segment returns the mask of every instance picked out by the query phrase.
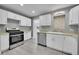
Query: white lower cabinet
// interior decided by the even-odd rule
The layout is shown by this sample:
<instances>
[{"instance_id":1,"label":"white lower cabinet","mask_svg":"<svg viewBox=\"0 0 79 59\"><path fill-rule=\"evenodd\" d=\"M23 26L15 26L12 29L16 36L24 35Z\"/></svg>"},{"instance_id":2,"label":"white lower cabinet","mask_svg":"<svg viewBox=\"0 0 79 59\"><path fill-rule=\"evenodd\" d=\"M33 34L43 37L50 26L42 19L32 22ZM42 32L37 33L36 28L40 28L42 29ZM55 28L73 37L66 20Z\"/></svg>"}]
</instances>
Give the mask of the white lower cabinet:
<instances>
[{"instance_id":1,"label":"white lower cabinet","mask_svg":"<svg viewBox=\"0 0 79 59\"><path fill-rule=\"evenodd\" d=\"M0 50L3 51L7 50L9 47L9 34L7 33L8 34L0 35L0 43L1 45Z\"/></svg>"},{"instance_id":2,"label":"white lower cabinet","mask_svg":"<svg viewBox=\"0 0 79 59\"><path fill-rule=\"evenodd\" d=\"M73 54L77 54L77 38L70 36L65 36L64 43L63 51L69 53Z\"/></svg>"},{"instance_id":3,"label":"white lower cabinet","mask_svg":"<svg viewBox=\"0 0 79 59\"><path fill-rule=\"evenodd\" d=\"M24 35L24 40L27 40L31 38L31 31L27 32L25 32Z\"/></svg>"},{"instance_id":4,"label":"white lower cabinet","mask_svg":"<svg viewBox=\"0 0 79 59\"><path fill-rule=\"evenodd\" d=\"M64 37L60 35L47 34L47 46L58 50L62 51L63 47L63 45Z\"/></svg>"},{"instance_id":5,"label":"white lower cabinet","mask_svg":"<svg viewBox=\"0 0 79 59\"><path fill-rule=\"evenodd\" d=\"M77 37L64 35L59 35L51 34L47 34L47 47L53 48L57 50L62 51L66 53L72 54L76 55L77 53Z\"/></svg>"}]
</instances>

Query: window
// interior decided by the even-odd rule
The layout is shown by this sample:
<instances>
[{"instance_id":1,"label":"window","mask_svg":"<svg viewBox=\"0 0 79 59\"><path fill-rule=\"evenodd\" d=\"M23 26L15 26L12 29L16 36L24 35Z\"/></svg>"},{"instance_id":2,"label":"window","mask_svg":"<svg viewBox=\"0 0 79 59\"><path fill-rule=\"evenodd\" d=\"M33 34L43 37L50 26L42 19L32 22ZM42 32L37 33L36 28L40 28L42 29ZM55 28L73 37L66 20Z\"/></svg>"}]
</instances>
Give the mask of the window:
<instances>
[{"instance_id":1,"label":"window","mask_svg":"<svg viewBox=\"0 0 79 59\"><path fill-rule=\"evenodd\" d=\"M63 32L65 28L65 15L60 15L62 16L55 16L54 19L54 31L59 31Z\"/></svg>"}]
</instances>

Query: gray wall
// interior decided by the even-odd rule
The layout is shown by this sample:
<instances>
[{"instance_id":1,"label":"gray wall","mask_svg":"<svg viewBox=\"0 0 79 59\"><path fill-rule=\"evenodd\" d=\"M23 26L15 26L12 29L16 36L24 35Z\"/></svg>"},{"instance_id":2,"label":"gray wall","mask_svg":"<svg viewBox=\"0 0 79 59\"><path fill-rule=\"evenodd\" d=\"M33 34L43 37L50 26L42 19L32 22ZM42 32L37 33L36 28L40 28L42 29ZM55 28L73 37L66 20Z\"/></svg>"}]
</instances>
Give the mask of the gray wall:
<instances>
[{"instance_id":1,"label":"gray wall","mask_svg":"<svg viewBox=\"0 0 79 59\"><path fill-rule=\"evenodd\" d=\"M69 26L69 12L72 7L68 8L66 8L65 10L65 8L60 10L56 10L59 11L63 11L64 10L66 12L65 17L65 28L64 32L78 32L78 26L77 25L71 26ZM55 12L57 11L55 11L53 12L51 12L52 18L52 22L51 26L39 27L40 31L44 31L45 32L50 31L54 31L54 27L52 26L54 26L53 21L54 23L53 14ZM38 16L37 18L39 18Z\"/></svg>"}]
</instances>

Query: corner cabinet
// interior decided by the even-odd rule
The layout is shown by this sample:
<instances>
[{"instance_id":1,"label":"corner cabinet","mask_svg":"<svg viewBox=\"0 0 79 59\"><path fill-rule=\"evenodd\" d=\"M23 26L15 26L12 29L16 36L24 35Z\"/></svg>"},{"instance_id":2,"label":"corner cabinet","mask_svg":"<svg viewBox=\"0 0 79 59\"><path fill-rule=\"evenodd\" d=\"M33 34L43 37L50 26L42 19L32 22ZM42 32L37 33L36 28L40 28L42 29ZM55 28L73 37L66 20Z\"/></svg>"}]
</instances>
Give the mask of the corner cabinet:
<instances>
[{"instance_id":1,"label":"corner cabinet","mask_svg":"<svg viewBox=\"0 0 79 59\"><path fill-rule=\"evenodd\" d=\"M27 23L26 24L27 26L31 26L31 19L29 18L27 18Z\"/></svg>"},{"instance_id":2,"label":"corner cabinet","mask_svg":"<svg viewBox=\"0 0 79 59\"><path fill-rule=\"evenodd\" d=\"M78 25L79 21L79 5L77 6L72 8L69 13L69 25Z\"/></svg>"},{"instance_id":3,"label":"corner cabinet","mask_svg":"<svg viewBox=\"0 0 79 59\"><path fill-rule=\"evenodd\" d=\"M21 21L20 22L20 26L31 26L31 19L26 17L20 17Z\"/></svg>"},{"instance_id":4,"label":"corner cabinet","mask_svg":"<svg viewBox=\"0 0 79 59\"><path fill-rule=\"evenodd\" d=\"M47 14L45 15L39 16L40 22L40 26L50 26L51 24L51 14Z\"/></svg>"},{"instance_id":5,"label":"corner cabinet","mask_svg":"<svg viewBox=\"0 0 79 59\"><path fill-rule=\"evenodd\" d=\"M3 25L7 24L7 11L0 9L0 24L4 24Z\"/></svg>"}]
</instances>

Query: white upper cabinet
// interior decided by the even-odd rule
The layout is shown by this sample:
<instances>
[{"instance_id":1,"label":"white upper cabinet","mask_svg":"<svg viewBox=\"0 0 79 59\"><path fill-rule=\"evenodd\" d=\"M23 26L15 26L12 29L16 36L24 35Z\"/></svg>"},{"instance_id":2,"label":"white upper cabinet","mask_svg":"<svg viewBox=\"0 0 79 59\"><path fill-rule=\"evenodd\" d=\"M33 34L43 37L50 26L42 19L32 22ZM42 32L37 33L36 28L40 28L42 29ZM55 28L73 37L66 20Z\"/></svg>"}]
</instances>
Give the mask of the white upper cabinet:
<instances>
[{"instance_id":1,"label":"white upper cabinet","mask_svg":"<svg viewBox=\"0 0 79 59\"><path fill-rule=\"evenodd\" d=\"M79 6L75 6L77 7L72 8L69 13L69 25L78 25L79 21Z\"/></svg>"},{"instance_id":2,"label":"white upper cabinet","mask_svg":"<svg viewBox=\"0 0 79 59\"><path fill-rule=\"evenodd\" d=\"M3 25L7 24L7 11L0 9L0 24L5 24Z\"/></svg>"},{"instance_id":3,"label":"white upper cabinet","mask_svg":"<svg viewBox=\"0 0 79 59\"><path fill-rule=\"evenodd\" d=\"M29 18L25 19L27 20L27 26L31 26L31 19Z\"/></svg>"},{"instance_id":4,"label":"white upper cabinet","mask_svg":"<svg viewBox=\"0 0 79 59\"><path fill-rule=\"evenodd\" d=\"M20 22L20 26L31 26L31 19L26 17L20 17L21 21Z\"/></svg>"},{"instance_id":5,"label":"white upper cabinet","mask_svg":"<svg viewBox=\"0 0 79 59\"><path fill-rule=\"evenodd\" d=\"M12 19L16 19L16 15L14 13L10 12L8 12L8 18Z\"/></svg>"},{"instance_id":6,"label":"white upper cabinet","mask_svg":"<svg viewBox=\"0 0 79 59\"><path fill-rule=\"evenodd\" d=\"M17 20L21 20L21 15L15 14L15 19Z\"/></svg>"},{"instance_id":7,"label":"white upper cabinet","mask_svg":"<svg viewBox=\"0 0 79 59\"><path fill-rule=\"evenodd\" d=\"M50 26L51 24L51 14L45 14L47 15L43 15L39 17L40 19L40 26Z\"/></svg>"},{"instance_id":8,"label":"white upper cabinet","mask_svg":"<svg viewBox=\"0 0 79 59\"><path fill-rule=\"evenodd\" d=\"M21 18L20 25L21 26L26 26L27 21L25 17L19 17Z\"/></svg>"},{"instance_id":9,"label":"white upper cabinet","mask_svg":"<svg viewBox=\"0 0 79 59\"><path fill-rule=\"evenodd\" d=\"M16 20L21 20L21 17L23 16L10 12L8 12L8 18Z\"/></svg>"},{"instance_id":10,"label":"white upper cabinet","mask_svg":"<svg viewBox=\"0 0 79 59\"><path fill-rule=\"evenodd\" d=\"M31 31L27 31L29 32L24 32L24 40L32 39L31 38Z\"/></svg>"},{"instance_id":11,"label":"white upper cabinet","mask_svg":"<svg viewBox=\"0 0 79 59\"><path fill-rule=\"evenodd\" d=\"M7 11L0 9L0 24L5 24L3 25L7 24L7 19L12 19L21 21L20 22L20 26L31 26L31 19L17 14Z\"/></svg>"}]
</instances>

